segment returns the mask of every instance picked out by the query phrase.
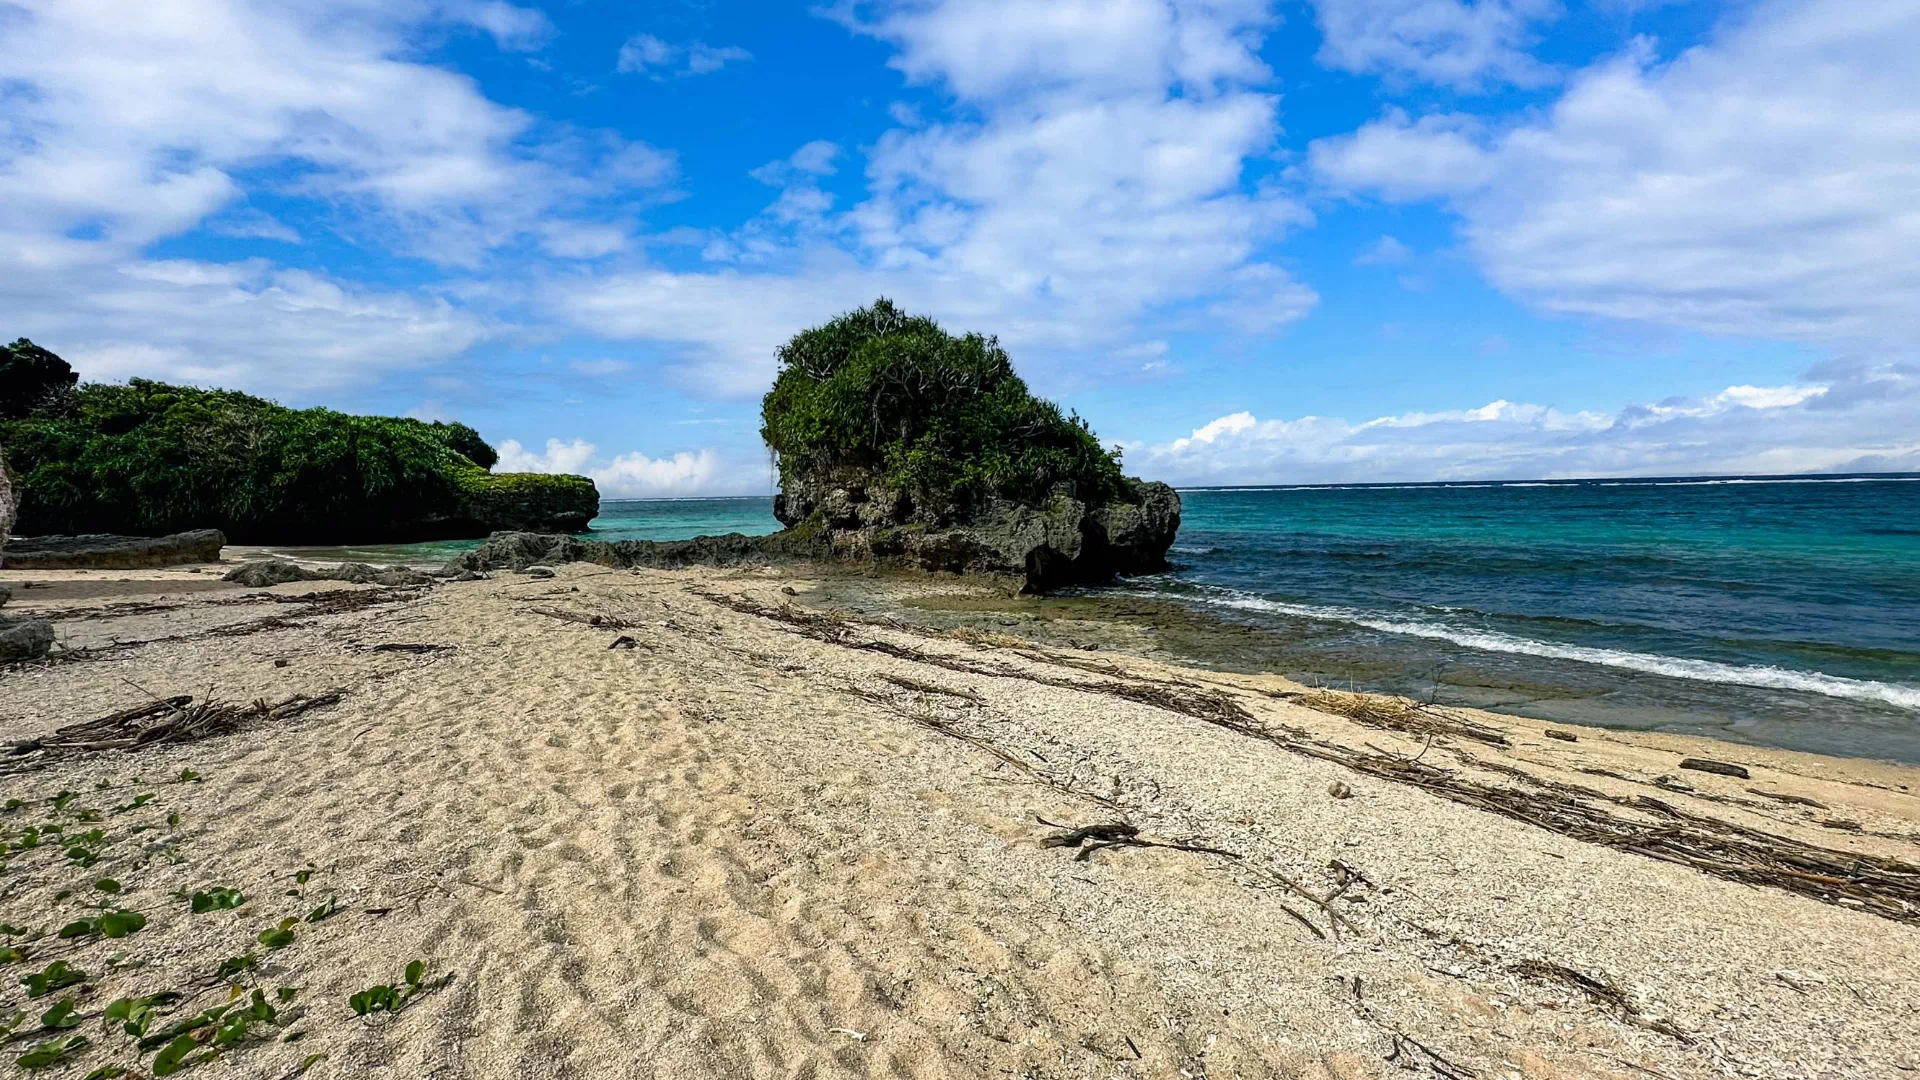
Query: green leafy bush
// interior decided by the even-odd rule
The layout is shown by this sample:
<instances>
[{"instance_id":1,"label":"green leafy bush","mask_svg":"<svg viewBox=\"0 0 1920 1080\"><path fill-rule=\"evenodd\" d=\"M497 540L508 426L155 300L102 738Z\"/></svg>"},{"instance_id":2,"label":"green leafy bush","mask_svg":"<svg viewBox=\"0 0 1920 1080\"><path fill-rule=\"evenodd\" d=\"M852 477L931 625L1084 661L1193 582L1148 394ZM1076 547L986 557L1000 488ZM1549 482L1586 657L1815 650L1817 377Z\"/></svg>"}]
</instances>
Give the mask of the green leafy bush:
<instances>
[{"instance_id":1,"label":"green leafy bush","mask_svg":"<svg viewBox=\"0 0 1920 1080\"><path fill-rule=\"evenodd\" d=\"M21 418L36 410L63 408L78 378L66 362L56 355L23 338L0 348L0 420Z\"/></svg>"},{"instance_id":2,"label":"green leafy bush","mask_svg":"<svg viewBox=\"0 0 1920 1080\"><path fill-rule=\"evenodd\" d=\"M180 387L136 378L125 385L87 384L62 396L40 388L15 391L0 371L0 443L5 445L20 501L18 535L100 532L153 535L203 528L219 528L233 542L334 542L483 535L492 527L526 527L490 516L524 507L597 508L597 493L584 477L489 475L498 454L468 425L346 414L322 408L296 410L238 392ZM59 359L23 341L9 347L0 364L41 372Z\"/></svg>"},{"instance_id":3,"label":"green leafy bush","mask_svg":"<svg viewBox=\"0 0 1920 1080\"><path fill-rule=\"evenodd\" d=\"M960 516L990 497L1040 502L1060 486L1088 504L1109 501L1125 492L1117 454L1103 449L1084 421L1031 394L996 339L975 334L955 338L930 319L906 315L883 297L873 304L801 333L780 349L777 381L763 400L763 438L777 455L783 485L858 471L909 496L924 517Z\"/></svg>"}]
</instances>

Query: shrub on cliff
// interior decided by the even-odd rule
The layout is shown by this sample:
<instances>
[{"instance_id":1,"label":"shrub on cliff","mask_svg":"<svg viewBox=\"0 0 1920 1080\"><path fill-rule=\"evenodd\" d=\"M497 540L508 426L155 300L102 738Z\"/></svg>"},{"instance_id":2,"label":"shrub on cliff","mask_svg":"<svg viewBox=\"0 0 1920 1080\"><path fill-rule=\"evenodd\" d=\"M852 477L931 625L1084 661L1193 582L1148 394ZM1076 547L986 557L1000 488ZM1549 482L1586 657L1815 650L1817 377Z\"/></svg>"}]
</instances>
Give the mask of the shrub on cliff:
<instances>
[{"instance_id":1,"label":"shrub on cliff","mask_svg":"<svg viewBox=\"0 0 1920 1080\"><path fill-rule=\"evenodd\" d=\"M533 527L514 516L524 506L571 508L598 503L590 481L580 477L493 476L486 472L495 452L467 425L345 414L321 408L296 410L238 392L181 387L137 379L125 385L89 384L72 391L57 404L0 423L20 502L15 531L23 535L96 532L151 535L201 528L219 528L233 542L315 542L419 539L484 534L491 527Z\"/></svg>"},{"instance_id":2,"label":"shrub on cliff","mask_svg":"<svg viewBox=\"0 0 1920 1080\"><path fill-rule=\"evenodd\" d=\"M1116 454L1103 449L1084 421L1031 394L996 339L975 334L953 337L928 318L907 316L885 298L798 335L778 351L778 378L763 402L763 438L777 454L783 488L857 472L910 497L922 517L960 517L992 497L1038 503L1062 485L1075 497L1094 505L1123 495L1125 488Z\"/></svg>"}]
</instances>

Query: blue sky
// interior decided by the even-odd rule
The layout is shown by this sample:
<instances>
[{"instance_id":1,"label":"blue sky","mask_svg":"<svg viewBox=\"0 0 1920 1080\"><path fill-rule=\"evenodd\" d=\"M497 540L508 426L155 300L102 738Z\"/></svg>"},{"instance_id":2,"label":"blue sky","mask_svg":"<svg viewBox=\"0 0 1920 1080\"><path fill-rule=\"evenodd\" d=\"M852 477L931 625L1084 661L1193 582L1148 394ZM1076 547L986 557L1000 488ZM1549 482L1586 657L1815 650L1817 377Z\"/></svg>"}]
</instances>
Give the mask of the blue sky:
<instances>
[{"instance_id":1,"label":"blue sky","mask_svg":"<svg viewBox=\"0 0 1920 1080\"><path fill-rule=\"evenodd\" d=\"M1034 388L1083 413L1141 474L1192 484L1920 468L1920 73L1920 7L1907 0L916 0L843 4L514 2L503 0L0 0L0 335L33 337L97 380L141 376L241 388L294 404L467 420L503 449L505 467L589 472L613 496L761 492L770 480L756 415L777 342L884 293L957 329L999 333Z\"/></svg>"}]
</instances>

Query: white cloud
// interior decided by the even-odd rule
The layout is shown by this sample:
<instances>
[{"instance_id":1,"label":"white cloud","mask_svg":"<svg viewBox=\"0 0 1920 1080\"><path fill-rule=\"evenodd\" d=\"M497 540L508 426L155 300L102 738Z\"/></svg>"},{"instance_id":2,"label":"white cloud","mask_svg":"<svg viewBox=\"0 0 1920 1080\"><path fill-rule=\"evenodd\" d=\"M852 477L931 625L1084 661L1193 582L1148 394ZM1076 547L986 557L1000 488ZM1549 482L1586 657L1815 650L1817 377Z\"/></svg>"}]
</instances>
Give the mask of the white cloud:
<instances>
[{"instance_id":1,"label":"white cloud","mask_svg":"<svg viewBox=\"0 0 1920 1080\"><path fill-rule=\"evenodd\" d=\"M910 114L869 149L866 199L843 213L810 177L835 163L825 143L753 172L782 193L759 219L707 245L706 258L730 268L690 273L650 270L555 284L550 297L564 317L596 332L671 342L687 350L689 375L724 393L756 393L771 376L773 348L795 330L885 294L963 329L998 332L1028 371L1071 369L1081 379L1114 362L1136 372L1140 364L1116 359L1128 346L1178 328L1265 334L1306 314L1318 297L1260 254L1262 248L1310 217L1299 203L1273 190L1243 191L1244 164L1274 151L1278 100L1260 88L1271 76L1256 54L1271 14L1260 0L1070 0L1038 6L1019 0L905 0L838 10L843 23L894 45L893 67L961 99L966 120L929 124Z\"/></svg>"},{"instance_id":2,"label":"white cloud","mask_svg":"<svg viewBox=\"0 0 1920 1080\"><path fill-rule=\"evenodd\" d=\"M238 239L263 239L292 244L301 244L303 239L298 231L268 214L254 209L244 209L224 215L208 224L209 230L217 234Z\"/></svg>"},{"instance_id":3,"label":"white cloud","mask_svg":"<svg viewBox=\"0 0 1920 1080\"><path fill-rule=\"evenodd\" d=\"M1500 82L1528 86L1550 81L1553 72L1525 51L1533 43L1535 25L1559 14L1560 4L1552 0L1313 0L1324 39L1317 59L1324 65L1356 73L1412 78L1472 92Z\"/></svg>"},{"instance_id":4,"label":"white cloud","mask_svg":"<svg viewBox=\"0 0 1920 1080\"><path fill-rule=\"evenodd\" d=\"M682 45L672 44L650 34L639 34L623 43L617 55L616 69L621 73L647 74L655 78L708 74L720 70L728 63L751 60L751 53L740 47L715 47L697 41Z\"/></svg>"},{"instance_id":5,"label":"white cloud","mask_svg":"<svg viewBox=\"0 0 1920 1080\"><path fill-rule=\"evenodd\" d=\"M226 235L298 243L300 235L275 218L242 206L242 176L317 208L335 231L385 249L461 265L478 265L494 250L532 236L554 252L594 254L607 246L553 239L574 215L672 180L673 158L657 150L608 136L547 128L525 113L493 104L465 76L408 59L411 38L441 23L472 24L513 48L527 47L545 31L539 13L499 2L323 0L297 6L258 0L29 0L1 7L0 82L9 86L0 132L0 309L10 312L10 332L31 334L78 361L89 378L127 374L212 380L266 392L336 386L457 354L490 332L486 321L435 295L378 289L260 262L152 261L148 246L204 227Z\"/></svg>"},{"instance_id":6,"label":"white cloud","mask_svg":"<svg viewBox=\"0 0 1920 1080\"><path fill-rule=\"evenodd\" d=\"M668 66L679 55L679 50L653 35L641 34L631 38L621 46L617 59L617 70L623 73L640 73Z\"/></svg>"},{"instance_id":7,"label":"white cloud","mask_svg":"<svg viewBox=\"0 0 1920 1080\"><path fill-rule=\"evenodd\" d=\"M711 450L683 451L669 457L651 458L637 451L605 457L593 443L577 438L567 441L549 438L542 454L533 453L514 440L504 440L498 447L500 458L494 471L580 474L591 477L604 498L644 498L712 494L717 487L739 482L721 477L721 461Z\"/></svg>"},{"instance_id":8,"label":"white cloud","mask_svg":"<svg viewBox=\"0 0 1920 1080\"><path fill-rule=\"evenodd\" d=\"M787 158L769 162L750 171L749 175L759 182L777 187L797 183L812 183L819 177L834 174L837 170L834 163L842 149L835 143L824 140L814 140L803 145Z\"/></svg>"},{"instance_id":9,"label":"white cloud","mask_svg":"<svg viewBox=\"0 0 1920 1080\"><path fill-rule=\"evenodd\" d=\"M915 82L944 84L961 98L978 101L1063 90L1076 94L1162 93L1170 84L1203 94L1226 84L1245 85L1264 81L1270 74L1257 55L1261 32L1273 20L1265 0L1057 0L1042 4L1011 0L905 0L889 4L844 7L839 12L847 25L901 47L889 63Z\"/></svg>"},{"instance_id":10,"label":"white cloud","mask_svg":"<svg viewBox=\"0 0 1920 1080\"><path fill-rule=\"evenodd\" d=\"M455 356L495 332L490 321L440 298L364 288L303 271L284 270L256 260L228 265L180 261L135 261L117 266L64 267L56 276L0 274L0 309L12 311L9 330L54 347L89 380L115 380L135 376L251 390L269 395L301 394L359 384L390 371L421 366Z\"/></svg>"},{"instance_id":11,"label":"white cloud","mask_svg":"<svg viewBox=\"0 0 1920 1080\"><path fill-rule=\"evenodd\" d=\"M627 361L616 359L605 358L601 359L573 361L568 366L577 373L593 377L603 378L625 373L632 367Z\"/></svg>"},{"instance_id":12,"label":"white cloud","mask_svg":"<svg viewBox=\"0 0 1920 1080\"><path fill-rule=\"evenodd\" d=\"M1405 243L1390 235L1382 235L1377 241L1355 257L1354 262L1358 265L1397 265L1407 262L1412 256L1412 251Z\"/></svg>"},{"instance_id":13,"label":"white cloud","mask_svg":"<svg viewBox=\"0 0 1920 1080\"><path fill-rule=\"evenodd\" d=\"M498 0L446 0L442 6L443 15L451 20L471 25L490 34L500 48L518 51L529 51L539 48L555 31L545 14L536 9L524 8Z\"/></svg>"},{"instance_id":14,"label":"white cloud","mask_svg":"<svg viewBox=\"0 0 1920 1080\"><path fill-rule=\"evenodd\" d=\"M1388 200L1405 202L1470 193L1486 186L1496 175L1497 164L1481 144L1483 124L1471 117L1452 115L1430 115L1415 121L1399 108L1389 108L1381 119L1368 123L1352 134L1317 140L1309 146L1309 163L1318 180L1340 191L1373 191Z\"/></svg>"},{"instance_id":15,"label":"white cloud","mask_svg":"<svg viewBox=\"0 0 1920 1080\"><path fill-rule=\"evenodd\" d=\"M1459 118L1388 116L1347 137L1315 144L1311 164L1325 182L1397 201L1446 197L1462 217L1469 246L1495 284L1551 310L1720 334L1761 336L1835 348L1911 348L1920 328L1920 215L1914 211L1920 168L1920 9L1907 0L1767 0L1721 28L1712 41L1662 65L1644 44L1579 74L1547 113L1499 131Z\"/></svg>"},{"instance_id":16,"label":"white cloud","mask_svg":"<svg viewBox=\"0 0 1920 1080\"><path fill-rule=\"evenodd\" d=\"M1826 365L1808 373L1809 382L1775 387L1734 386L1708 396L1632 406L1612 416L1499 400L1478 408L1401 414L1360 422L1321 417L1263 421L1244 411L1223 416L1168 444L1128 446L1128 468L1179 484L1317 483L1546 478L1616 475L1679 475L1881 470L1920 467L1920 367L1852 362Z\"/></svg>"}]
</instances>

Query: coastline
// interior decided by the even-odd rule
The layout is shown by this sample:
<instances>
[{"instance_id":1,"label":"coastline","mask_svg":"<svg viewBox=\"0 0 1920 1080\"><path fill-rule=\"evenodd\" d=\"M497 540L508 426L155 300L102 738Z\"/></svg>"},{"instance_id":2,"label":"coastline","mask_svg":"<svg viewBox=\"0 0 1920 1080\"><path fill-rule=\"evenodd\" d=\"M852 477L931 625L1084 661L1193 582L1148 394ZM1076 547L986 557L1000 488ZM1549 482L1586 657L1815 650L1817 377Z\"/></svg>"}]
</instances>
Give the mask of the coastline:
<instances>
[{"instance_id":1,"label":"coastline","mask_svg":"<svg viewBox=\"0 0 1920 1080\"><path fill-rule=\"evenodd\" d=\"M345 688L339 704L187 745L69 755L5 780L37 801L61 791L150 790L184 822L158 839L188 861L120 870L150 928L73 954L100 977L97 996L149 991L244 946L254 930L324 890L351 910L309 929L273 963L315 1003L307 1044L248 1048L247 1068L275 1076L320 1050L313 1076L454 1068L465 1075L830 1074L1388 1076L1402 1066L1536 1077L1899 1075L1920 1043L1920 911L1736 880L1473 803L1515 791L1548 808L1584 804L1638 829L1771 837L1761 848L1920 863L1920 769L1676 736L1614 732L1450 707L1401 731L1312 706L1311 686L1128 655L1111 620L1010 620L985 597L971 613L899 602L937 589L804 567L620 572L574 563L547 580L512 574L409 591L311 583L248 591L184 570L7 573L61 584L15 591L15 606L58 616L62 642L93 657L14 669L0 677L4 740L29 739L139 703L145 690L248 701ZM387 1026L353 1025L339 1002L419 954L456 979ZM23 854L0 882L0 917L44 920L84 872ZM259 896L252 920L175 913L166 893L221 881ZM1045 821L1076 825L1130 821L1161 847L1049 848ZM1679 769L1687 756L1739 762L1747 779ZM322 868L304 899L276 900L294 868ZM152 961L147 969L103 967L119 948ZM201 783L156 785L186 767Z\"/></svg>"}]
</instances>

